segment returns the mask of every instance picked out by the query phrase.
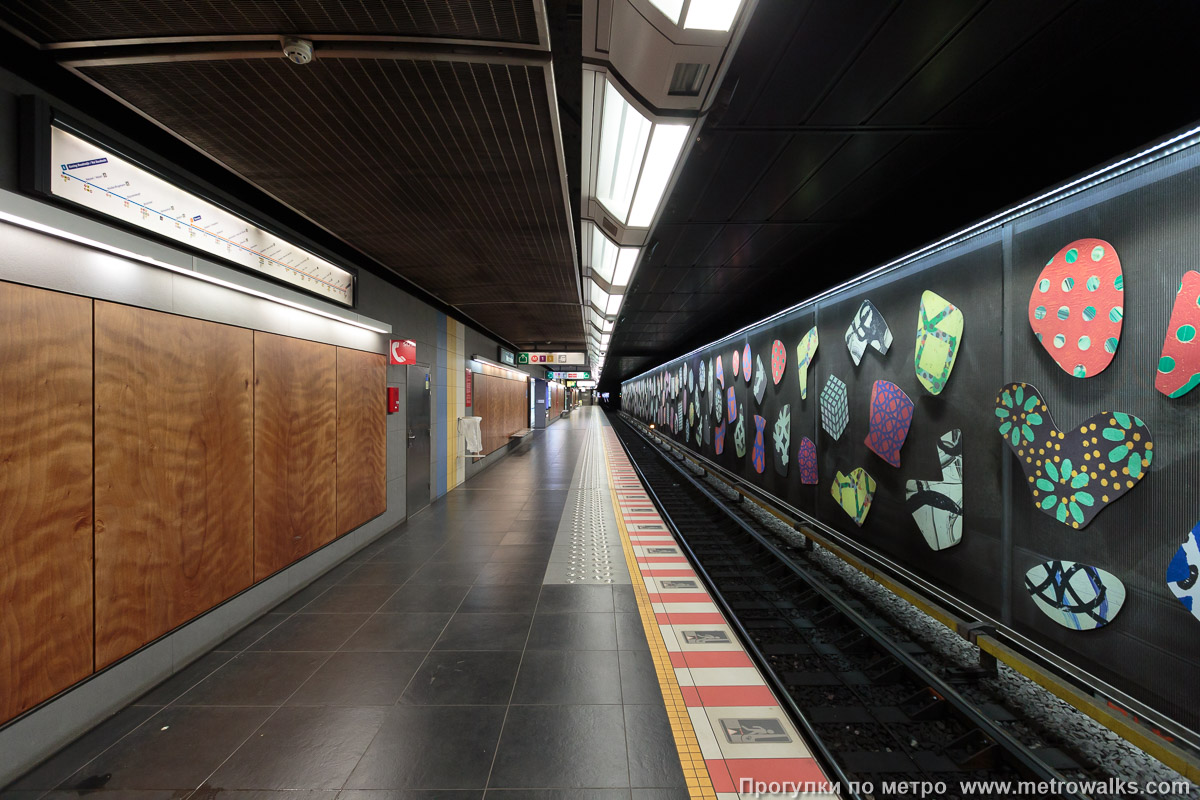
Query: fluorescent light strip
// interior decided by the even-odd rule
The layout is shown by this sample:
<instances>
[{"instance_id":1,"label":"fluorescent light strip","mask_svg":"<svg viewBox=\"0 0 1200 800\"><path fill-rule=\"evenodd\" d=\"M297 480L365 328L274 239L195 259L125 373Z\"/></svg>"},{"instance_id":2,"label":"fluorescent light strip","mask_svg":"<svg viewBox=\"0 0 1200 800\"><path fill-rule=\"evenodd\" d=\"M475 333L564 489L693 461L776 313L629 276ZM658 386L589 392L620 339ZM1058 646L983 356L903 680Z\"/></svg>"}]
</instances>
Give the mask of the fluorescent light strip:
<instances>
[{"instance_id":1,"label":"fluorescent light strip","mask_svg":"<svg viewBox=\"0 0 1200 800\"><path fill-rule=\"evenodd\" d=\"M0 221L106 252L130 260L183 275L314 315L381 334L389 334L391 330L370 325L361 321L351 320L247 287L129 251L0 210Z\"/></svg>"},{"instance_id":2,"label":"fluorescent light strip","mask_svg":"<svg viewBox=\"0 0 1200 800\"><path fill-rule=\"evenodd\" d=\"M721 31L725 32L729 31L737 14L740 4L740 0L692 0L684 25L684 29L696 29Z\"/></svg>"},{"instance_id":3,"label":"fluorescent light strip","mask_svg":"<svg viewBox=\"0 0 1200 800\"><path fill-rule=\"evenodd\" d=\"M691 126L686 124L655 124L642 176L637 187L628 224L633 227L648 227L654 218Z\"/></svg>"},{"instance_id":4,"label":"fluorescent light strip","mask_svg":"<svg viewBox=\"0 0 1200 800\"><path fill-rule=\"evenodd\" d=\"M839 292L860 284L886 271L904 266L925 256L948 248L1040 209L1066 199L1087 189L1111 180L1135 169L1197 145L1200 141L1200 125L1176 135L1156 145L1059 186L940 239L762 319L745 326L719 339L627 379L626 382L636 380L667 365L686 359L702 351L717 346Z\"/></svg>"}]
</instances>

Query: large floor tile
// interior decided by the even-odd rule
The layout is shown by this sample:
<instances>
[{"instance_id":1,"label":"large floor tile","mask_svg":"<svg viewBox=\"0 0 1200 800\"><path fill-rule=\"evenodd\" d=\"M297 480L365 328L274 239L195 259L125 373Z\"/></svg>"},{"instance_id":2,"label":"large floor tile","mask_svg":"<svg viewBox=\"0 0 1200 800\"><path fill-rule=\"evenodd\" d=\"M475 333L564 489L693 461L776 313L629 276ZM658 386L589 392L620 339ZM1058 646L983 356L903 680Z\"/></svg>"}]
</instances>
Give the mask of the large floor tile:
<instances>
[{"instance_id":1,"label":"large floor tile","mask_svg":"<svg viewBox=\"0 0 1200 800\"><path fill-rule=\"evenodd\" d=\"M532 613L538 604L538 599L543 587L535 584L480 584L472 587L457 610L460 613Z\"/></svg>"},{"instance_id":2,"label":"large floor tile","mask_svg":"<svg viewBox=\"0 0 1200 800\"><path fill-rule=\"evenodd\" d=\"M280 708L209 780L210 785L224 789L340 789L374 738L387 713L383 708L306 707Z\"/></svg>"},{"instance_id":3,"label":"large floor tile","mask_svg":"<svg viewBox=\"0 0 1200 800\"><path fill-rule=\"evenodd\" d=\"M454 615L433 648L440 650L523 650L528 637L531 615L515 613L466 613Z\"/></svg>"},{"instance_id":4,"label":"large floor tile","mask_svg":"<svg viewBox=\"0 0 1200 800\"><path fill-rule=\"evenodd\" d=\"M668 717L662 703L655 705L624 705L625 724L629 763L629 778L632 787L646 787L683 788L686 784Z\"/></svg>"},{"instance_id":5,"label":"large floor tile","mask_svg":"<svg viewBox=\"0 0 1200 800\"><path fill-rule=\"evenodd\" d=\"M446 612L413 612L409 613L378 613L371 616L346 642L343 649L347 651L426 651L433 645L451 618L451 614Z\"/></svg>"},{"instance_id":6,"label":"large floor tile","mask_svg":"<svg viewBox=\"0 0 1200 800\"><path fill-rule=\"evenodd\" d=\"M400 703L406 705L506 705L511 697L522 655L519 651L468 651L434 650L428 654L400 699Z\"/></svg>"},{"instance_id":7,"label":"large floor tile","mask_svg":"<svg viewBox=\"0 0 1200 800\"><path fill-rule=\"evenodd\" d=\"M396 586L388 584L340 584L334 586L300 610L300 614L321 613L374 613L396 590Z\"/></svg>"},{"instance_id":8,"label":"large floor tile","mask_svg":"<svg viewBox=\"0 0 1200 800\"><path fill-rule=\"evenodd\" d=\"M375 739L346 783L346 789L480 789L486 786L506 709L496 706L399 706L389 711Z\"/></svg>"},{"instance_id":9,"label":"large floor tile","mask_svg":"<svg viewBox=\"0 0 1200 800\"><path fill-rule=\"evenodd\" d=\"M444 584L433 586L426 584L407 584L400 587L378 611L385 612L451 612L456 611L470 588L471 584Z\"/></svg>"},{"instance_id":10,"label":"large floor tile","mask_svg":"<svg viewBox=\"0 0 1200 800\"><path fill-rule=\"evenodd\" d=\"M614 612L613 587L608 585L545 585L537 606L537 613L588 612Z\"/></svg>"},{"instance_id":11,"label":"large floor tile","mask_svg":"<svg viewBox=\"0 0 1200 800\"><path fill-rule=\"evenodd\" d=\"M283 622L250 646L250 651L333 651L338 649L360 625L367 620L368 615L343 613L335 614L306 614L298 613Z\"/></svg>"},{"instance_id":12,"label":"large floor tile","mask_svg":"<svg viewBox=\"0 0 1200 800\"><path fill-rule=\"evenodd\" d=\"M513 706L509 710L488 788L568 788L572 787L603 788L625 788L630 786L622 709L619 705L559 705L555 706Z\"/></svg>"},{"instance_id":13,"label":"large floor tile","mask_svg":"<svg viewBox=\"0 0 1200 800\"><path fill-rule=\"evenodd\" d=\"M529 649L546 650L617 650L617 637L613 614L582 612L578 613L538 613L534 618L528 645Z\"/></svg>"},{"instance_id":14,"label":"large floor tile","mask_svg":"<svg viewBox=\"0 0 1200 800\"><path fill-rule=\"evenodd\" d=\"M191 706L271 706L280 705L315 672L330 654L322 652L254 652L248 651L237 655L228 662L174 701L176 705Z\"/></svg>"},{"instance_id":15,"label":"large floor tile","mask_svg":"<svg viewBox=\"0 0 1200 800\"><path fill-rule=\"evenodd\" d=\"M529 650L524 655L512 702L516 704L618 704L623 702L617 652L612 650L571 651L550 650Z\"/></svg>"},{"instance_id":16,"label":"large floor tile","mask_svg":"<svg viewBox=\"0 0 1200 800\"><path fill-rule=\"evenodd\" d=\"M118 712L95 727L4 789L4 797L10 792L25 791L38 792L56 787L81 767L115 744L160 711L157 707L143 706L130 706Z\"/></svg>"},{"instance_id":17,"label":"large floor tile","mask_svg":"<svg viewBox=\"0 0 1200 800\"><path fill-rule=\"evenodd\" d=\"M287 705L386 706L394 705L422 662L425 654L418 652L339 652L334 654L287 700Z\"/></svg>"},{"instance_id":18,"label":"large floor tile","mask_svg":"<svg viewBox=\"0 0 1200 800\"><path fill-rule=\"evenodd\" d=\"M143 725L116 743L65 781L62 788L99 784L110 790L173 789L197 787L276 710L269 708L198 708L168 707L155 717L152 724Z\"/></svg>"}]
</instances>

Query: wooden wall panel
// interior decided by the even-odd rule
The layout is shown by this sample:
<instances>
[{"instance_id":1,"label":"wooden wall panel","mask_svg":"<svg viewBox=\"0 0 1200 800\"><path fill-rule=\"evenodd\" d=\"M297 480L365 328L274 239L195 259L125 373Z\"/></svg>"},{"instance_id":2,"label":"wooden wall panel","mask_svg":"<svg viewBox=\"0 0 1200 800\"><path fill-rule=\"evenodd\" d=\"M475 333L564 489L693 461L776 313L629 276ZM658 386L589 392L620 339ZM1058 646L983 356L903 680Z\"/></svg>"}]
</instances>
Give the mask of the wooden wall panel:
<instances>
[{"instance_id":1,"label":"wooden wall panel","mask_svg":"<svg viewBox=\"0 0 1200 800\"><path fill-rule=\"evenodd\" d=\"M336 516L337 446L337 352L334 346L260 332L254 332L254 580L260 580L333 540L338 533Z\"/></svg>"},{"instance_id":2,"label":"wooden wall panel","mask_svg":"<svg viewBox=\"0 0 1200 800\"><path fill-rule=\"evenodd\" d=\"M493 452L507 445L512 433L529 427L528 422L528 383L489 375L475 374L475 399L474 413L482 418L481 429L484 455Z\"/></svg>"},{"instance_id":3,"label":"wooden wall panel","mask_svg":"<svg viewBox=\"0 0 1200 800\"><path fill-rule=\"evenodd\" d=\"M92 300L0 282L0 722L6 721L81 679L93 670L92 605Z\"/></svg>"},{"instance_id":4,"label":"wooden wall panel","mask_svg":"<svg viewBox=\"0 0 1200 800\"><path fill-rule=\"evenodd\" d=\"M337 356L337 532L341 535L386 511L386 358L382 355L338 347Z\"/></svg>"},{"instance_id":5,"label":"wooden wall panel","mask_svg":"<svg viewBox=\"0 0 1200 800\"><path fill-rule=\"evenodd\" d=\"M95 305L95 446L96 666L102 667L226 599L252 582L253 337L249 330L97 301Z\"/></svg>"}]
</instances>

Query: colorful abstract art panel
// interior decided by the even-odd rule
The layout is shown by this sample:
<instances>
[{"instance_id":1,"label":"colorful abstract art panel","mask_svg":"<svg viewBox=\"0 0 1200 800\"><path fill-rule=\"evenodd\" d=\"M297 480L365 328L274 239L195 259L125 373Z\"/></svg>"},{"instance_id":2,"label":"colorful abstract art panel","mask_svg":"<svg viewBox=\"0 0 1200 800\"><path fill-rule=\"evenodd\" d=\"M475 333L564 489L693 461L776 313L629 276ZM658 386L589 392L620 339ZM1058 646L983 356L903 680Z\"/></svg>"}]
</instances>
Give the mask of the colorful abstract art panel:
<instances>
[{"instance_id":1,"label":"colorful abstract art panel","mask_svg":"<svg viewBox=\"0 0 1200 800\"><path fill-rule=\"evenodd\" d=\"M1074 241L1062 248L1043 268L1031 293L1028 309L1029 322L1038 340L1062 370L1077 378L1093 377L1103 371L1112 361L1120 341L1123 322L1123 273L1115 247L1103 240L1088 238Z\"/></svg>"},{"instance_id":2,"label":"colorful abstract art panel","mask_svg":"<svg viewBox=\"0 0 1200 800\"><path fill-rule=\"evenodd\" d=\"M746 436L745 419L742 408L738 407L737 420L734 435L735 453L739 459L744 457L746 453Z\"/></svg>"},{"instance_id":3,"label":"colorful abstract art panel","mask_svg":"<svg viewBox=\"0 0 1200 800\"><path fill-rule=\"evenodd\" d=\"M1104 508L1117 500L1144 478L1154 456L1154 443L1149 429L1138 417L1122 412L1103 412L1088 419L1077 428L1058 430L1038 390L1029 384L1015 383L1005 387L996 398L995 414L1000 432L1020 463L1035 505L1044 513L1073 528L1084 528Z\"/></svg>"},{"instance_id":4,"label":"colorful abstract art panel","mask_svg":"<svg viewBox=\"0 0 1200 800\"><path fill-rule=\"evenodd\" d=\"M705 393L705 386L706 372L705 363L702 358L699 363L698 372L699 393Z\"/></svg>"},{"instance_id":5,"label":"colorful abstract art panel","mask_svg":"<svg viewBox=\"0 0 1200 800\"><path fill-rule=\"evenodd\" d=\"M777 339L772 343L771 368L772 377L774 385L778 385L785 372L787 353L786 349L782 342Z\"/></svg>"},{"instance_id":6,"label":"colorful abstract art panel","mask_svg":"<svg viewBox=\"0 0 1200 800\"><path fill-rule=\"evenodd\" d=\"M939 395L944 388L954 366L962 339L964 326L964 318L961 310L932 291L924 291L919 308L914 365L916 375L921 384L933 395Z\"/></svg>"},{"instance_id":7,"label":"colorful abstract art panel","mask_svg":"<svg viewBox=\"0 0 1200 800\"><path fill-rule=\"evenodd\" d=\"M1071 630L1092 630L1108 624L1119 612L1125 600L1126 590L1121 581L1107 571L1077 562L1051 560L1034 566L1025 574L1025 588L1042 612L1053 621Z\"/></svg>"},{"instance_id":8,"label":"colorful abstract art panel","mask_svg":"<svg viewBox=\"0 0 1200 800\"><path fill-rule=\"evenodd\" d=\"M717 355L715 362L715 381L722 390L725 386L725 380L722 359L722 355Z\"/></svg>"},{"instance_id":9,"label":"colorful abstract art panel","mask_svg":"<svg viewBox=\"0 0 1200 800\"><path fill-rule=\"evenodd\" d=\"M761 354L755 356L755 367L752 388L752 393L757 404L761 405L766 390L767 380L763 363L761 358Z\"/></svg>"},{"instance_id":10,"label":"colorful abstract art panel","mask_svg":"<svg viewBox=\"0 0 1200 800\"><path fill-rule=\"evenodd\" d=\"M782 476L786 476L788 472L789 460L791 419L790 404L784 404L779 411L773 430L774 456L773 460L776 473Z\"/></svg>"},{"instance_id":11,"label":"colorful abstract art panel","mask_svg":"<svg viewBox=\"0 0 1200 800\"><path fill-rule=\"evenodd\" d=\"M720 422L716 429L715 436L714 446L716 454L720 455L723 453L725 441L726 426L725 422Z\"/></svg>"},{"instance_id":12,"label":"colorful abstract art panel","mask_svg":"<svg viewBox=\"0 0 1200 800\"><path fill-rule=\"evenodd\" d=\"M1182 397L1200 385L1200 339L1196 336L1200 328L1200 272L1188 271L1182 278L1175 300L1158 366L1155 386L1158 391L1172 398Z\"/></svg>"},{"instance_id":13,"label":"colorful abstract art panel","mask_svg":"<svg viewBox=\"0 0 1200 800\"><path fill-rule=\"evenodd\" d=\"M1200 537L1200 523L1197 523L1181 546L1176 551L1167 568L1166 579L1170 590L1196 619L1200 621Z\"/></svg>"},{"instance_id":14,"label":"colorful abstract art panel","mask_svg":"<svg viewBox=\"0 0 1200 800\"><path fill-rule=\"evenodd\" d=\"M735 381L740 375L740 352L735 349L732 355L732 371Z\"/></svg>"},{"instance_id":15,"label":"colorful abstract art panel","mask_svg":"<svg viewBox=\"0 0 1200 800\"><path fill-rule=\"evenodd\" d=\"M914 518L929 547L934 550L942 550L960 543L962 537L963 497L961 430L955 429L944 434L938 441L938 453L942 479L935 481L909 480L906 484L906 507Z\"/></svg>"},{"instance_id":16,"label":"colorful abstract art panel","mask_svg":"<svg viewBox=\"0 0 1200 800\"><path fill-rule=\"evenodd\" d=\"M821 395L822 428L834 439L839 440L848 423L848 409L846 385L835 376L831 375L828 379Z\"/></svg>"},{"instance_id":17,"label":"colorful abstract art panel","mask_svg":"<svg viewBox=\"0 0 1200 800\"><path fill-rule=\"evenodd\" d=\"M764 472L765 466L765 453L764 432L766 421L762 416L754 415L753 419L756 429L754 442L752 448L752 463L756 472L760 474Z\"/></svg>"},{"instance_id":18,"label":"colorful abstract art panel","mask_svg":"<svg viewBox=\"0 0 1200 800\"><path fill-rule=\"evenodd\" d=\"M796 347L797 365L801 397L802 401L807 398L808 369L816 354L819 343L817 329L814 325L805 335Z\"/></svg>"},{"instance_id":19,"label":"colorful abstract art panel","mask_svg":"<svg viewBox=\"0 0 1200 800\"><path fill-rule=\"evenodd\" d=\"M814 442L807 437L803 437L798 447L798 455L797 459L800 472L801 484L816 485L818 481L818 469L816 447Z\"/></svg>"},{"instance_id":20,"label":"colorful abstract art panel","mask_svg":"<svg viewBox=\"0 0 1200 800\"><path fill-rule=\"evenodd\" d=\"M892 342L892 335L886 322L878 309L867 299L861 305L845 335L845 341L854 364L859 365L867 347L872 347L882 354L886 354Z\"/></svg>"},{"instance_id":21,"label":"colorful abstract art panel","mask_svg":"<svg viewBox=\"0 0 1200 800\"><path fill-rule=\"evenodd\" d=\"M840 472L836 472L831 491L834 498L846 513L861 527L869 512L876 486L874 479L861 467L855 469L847 476Z\"/></svg>"},{"instance_id":22,"label":"colorful abstract art panel","mask_svg":"<svg viewBox=\"0 0 1200 800\"><path fill-rule=\"evenodd\" d=\"M742 353L742 370L745 381L749 383L752 377L751 370L752 370L751 361L751 351L750 346L747 342Z\"/></svg>"},{"instance_id":23,"label":"colorful abstract art panel","mask_svg":"<svg viewBox=\"0 0 1200 800\"><path fill-rule=\"evenodd\" d=\"M737 413L737 409L735 393L735 388L731 386L727 391L727 417L730 422L733 422Z\"/></svg>"},{"instance_id":24,"label":"colorful abstract art panel","mask_svg":"<svg viewBox=\"0 0 1200 800\"><path fill-rule=\"evenodd\" d=\"M895 468L900 466L900 451L906 439L913 417L914 405L911 399L897 386L889 381L875 381L872 390L870 404L869 433L864 442L869 449Z\"/></svg>"}]
</instances>

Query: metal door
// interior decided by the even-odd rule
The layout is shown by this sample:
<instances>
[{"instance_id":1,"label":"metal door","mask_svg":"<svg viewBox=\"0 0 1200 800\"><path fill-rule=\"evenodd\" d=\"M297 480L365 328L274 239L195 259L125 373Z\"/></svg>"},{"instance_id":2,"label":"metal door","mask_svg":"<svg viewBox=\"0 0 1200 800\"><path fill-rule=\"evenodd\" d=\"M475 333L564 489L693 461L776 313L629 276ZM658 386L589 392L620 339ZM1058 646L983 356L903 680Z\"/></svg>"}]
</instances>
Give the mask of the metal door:
<instances>
[{"instance_id":1,"label":"metal door","mask_svg":"<svg viewBox=\"0 0 1200 800\"><path fill-rule=\"evenodd\" d=\"M428 379L430 371L427 366L407 366L406 417L407 430L406 453L406 515L411 516L430 503L430 477L431 455L430 427L431 421L431 403Z\"/></svg>"}]
</instances>

